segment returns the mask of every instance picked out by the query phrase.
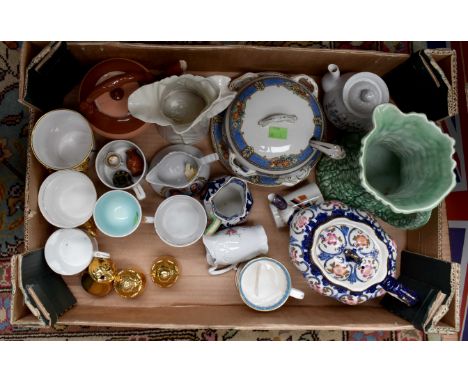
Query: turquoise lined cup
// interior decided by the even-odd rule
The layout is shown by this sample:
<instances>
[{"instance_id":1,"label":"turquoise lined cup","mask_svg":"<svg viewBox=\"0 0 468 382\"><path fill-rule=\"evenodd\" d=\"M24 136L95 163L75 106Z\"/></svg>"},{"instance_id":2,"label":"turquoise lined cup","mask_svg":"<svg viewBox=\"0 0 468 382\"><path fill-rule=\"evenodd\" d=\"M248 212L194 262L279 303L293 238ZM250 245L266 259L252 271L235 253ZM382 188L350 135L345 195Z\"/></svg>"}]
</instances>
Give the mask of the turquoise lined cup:
<instances>
[{"instance_id":1,"label":"turquoise lined cup","mask_svg":"<svg viewBox=\"0 0 468 382\"><path fill-rule=\"evenodd\" d=\"M142 215L141 207L138 201L133 195L128 192L120 190L113 190L107 192L100 197L97 201L94 208L93 217L96 225L99 230L106 235L112 237L124 237L129 235L137 229L141 221Z\"/></svg>"}]
</instances>

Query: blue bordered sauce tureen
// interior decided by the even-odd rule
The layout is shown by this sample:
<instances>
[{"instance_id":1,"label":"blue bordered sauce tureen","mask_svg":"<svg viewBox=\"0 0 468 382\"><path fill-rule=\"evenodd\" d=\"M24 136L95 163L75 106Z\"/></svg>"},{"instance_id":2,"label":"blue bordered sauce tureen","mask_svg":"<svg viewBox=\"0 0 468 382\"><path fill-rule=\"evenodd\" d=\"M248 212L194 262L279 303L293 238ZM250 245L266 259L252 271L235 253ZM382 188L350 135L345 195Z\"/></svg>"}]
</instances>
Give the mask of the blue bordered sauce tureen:
<instances>
[{"instance_id":1,"label":"blue bordered sauce tureen","mask_svg":"<svg viewBox=\"0 0 468 382\"><path fill-rule=\"evenodd\" d=\"M302 169L314 167L322 151L333 157L342 157L343 151L340 147L322 142L325 126L324 117L318 101L318 85L311 77L304 75L290 77L276 73L249 73L232 82L230 88L239 91L226 112L222 122L228 148L228 163L232 172L246 180L263 176L278 178L290 174L295 174Z\"/></svg>"},{"instance_id":2,"label":"blue bordered sauce tureen","mask_svg":"<svg viewBox=\"0 0 468 382\"><path fill-rule=\"evenodd\" d=\"M349 207L339 201L329 201L302 209L296 209L277 194L270 194L269 199L280 211L281 218L289 223L290 229L289 255L293 263L302 273L308 283L315 291L350 305L356 305L380 296L387 292L410 306L418 303L418 297L414 292L406 288L395 279L397 250L395 243L372 216L366 212Z\"/></svg>"}]
</instances>

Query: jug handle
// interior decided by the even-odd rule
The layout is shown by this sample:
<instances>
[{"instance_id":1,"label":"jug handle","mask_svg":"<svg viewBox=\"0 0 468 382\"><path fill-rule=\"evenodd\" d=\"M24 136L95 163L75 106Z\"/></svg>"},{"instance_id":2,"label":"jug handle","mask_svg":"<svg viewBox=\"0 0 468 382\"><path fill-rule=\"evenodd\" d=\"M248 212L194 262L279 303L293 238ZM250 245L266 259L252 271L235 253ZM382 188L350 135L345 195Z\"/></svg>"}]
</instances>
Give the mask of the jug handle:
<instances>
[{"instance_id":1,"label":"jug handle","mask_svg":"<svg viewBox=\"0 0 468 382\"><path fill-rule=\"evenodd\" d=\"M230 151L229 152L229 163L231 168L235 173L244 177L249 177L257 174L255 170L249 170L245 171L236 163L236 157L234 153Z\"/></svg>"},{"instance_id":2,"label":"jug handle","mask_svg":"<svg viewBox=\"0 0 468 382\"><path fill-rule=\"evenodd\" d=\"M291 79L298 83L302 84L303 85L308 89L311 91L315 98L318 98L319 87L317 83L314 79L309 76L304 74L299 74L301 75L292 76Z\"/></svg>"},{"instance_id":3,"label":"jug handle","mask_svg":"<svg viewBox=\"0 0 468 382\"><path fill-rule=\"evenodd\" d=\"M346 152L341 146L334 144L319 141L311 140L309 144L312 147L333 159L338 159L336 160L342 159L346 157Z\"/></svg>"},{"instance_id":4,"label":"jug handle","mask_svg":"<svg viewBox=\"0 0 468 382\"><path fill-rule=\"evenodd\" d=\"M236 268L238 264L233 264L226 267L219 269L215 266L209 268L208 273L211 275L218 275L223 274L231 270Z\"/></svg>"},{"instance_id":5,"label":"jug handle","mask_svg":"<svg viewBox=\"0 0 468 382\"><path fill-rule=\"evenodd\" d=\"M216 153L211 153L213 154L209 154L203 157L198 159L200 165L207 165L211 163L219 160L219 155Z\"/></svg>"},{"instance_id":6,"label":"jug handle","mask_svg":"<svg viewBox=\"0 0 468 382\"><path fill-rule=\"evenodd\" d=\"M414 306L419 302L419 298L417 294L412 290L406 287L396 279L391 276L387 276L380 284L385 291L391 295L404 303L409 306Z\"/></svg>"}]
</instances>

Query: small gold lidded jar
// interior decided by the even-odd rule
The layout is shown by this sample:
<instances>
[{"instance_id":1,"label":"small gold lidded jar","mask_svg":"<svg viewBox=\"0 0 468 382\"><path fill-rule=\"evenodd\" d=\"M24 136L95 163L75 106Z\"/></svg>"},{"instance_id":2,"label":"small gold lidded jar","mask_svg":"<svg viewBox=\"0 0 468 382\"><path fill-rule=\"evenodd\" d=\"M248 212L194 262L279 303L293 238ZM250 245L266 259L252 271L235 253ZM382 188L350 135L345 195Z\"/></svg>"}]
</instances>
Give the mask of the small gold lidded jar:
<instances>
[{"instance_id":1,"label":"small gold lidded jar","mask_svg":"<svg viewBox=\"0 0 468 382\"><path fill-rule=\"evenodd\" d=\"M113 285L112 281L107 283L99 282L95 281L86 270L82 275L81 280L81 284L85 291L94 296L103 297L109 294L113 290Z\"/></svg>"},{"instance_id":2,"label":"small gold lidded jar","mask_svg":"<svg viewBox=\"0 0 468 382\"><path fill-rule=\"evenodd\" d=\"M151 275L153 282L157 285L161 287L171 287L177 280L179 276L179 266L176 260L173 256L161 256L154 261L151 268Z\"/></svg>"},{"instance_id":3,"label":"small gold lidded jar","mask_svg":"<svg viewBox=\"0 0 468 382\"><path fill-rule=\"evenodd\" d=\"M121 297L128 298L134 298L142 294L146 284L146 279L143 273L137 271L133 269L123 269L118 272L115 276L114 281L114 289Z\"/></svg>"},{"instance_id":4,"label":"small gold lidded jar","mask_svg":"<svg viewBox=\"0 0 468 382\"><path fill-rule=\"evenodd\" d=\"M99 283L106 283L104 284L110 283L114 280L116 269L114 262L109 258L94 257L89 266L88 267L88 272L90 277L95 281Z\"/></svg>"}]
</instances>

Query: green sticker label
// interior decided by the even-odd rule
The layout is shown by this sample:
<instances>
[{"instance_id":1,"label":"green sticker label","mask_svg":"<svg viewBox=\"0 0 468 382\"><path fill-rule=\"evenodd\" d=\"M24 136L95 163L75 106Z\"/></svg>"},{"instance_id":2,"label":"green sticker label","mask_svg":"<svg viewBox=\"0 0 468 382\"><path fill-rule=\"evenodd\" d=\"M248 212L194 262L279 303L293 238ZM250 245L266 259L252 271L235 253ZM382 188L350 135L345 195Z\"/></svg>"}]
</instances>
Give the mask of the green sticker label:
<instances>
[{"instance_id":1,"label":"green sticker label","mask_svg":"<svg viewBox=\"0 0 468 382\"><path fill-rule=\"evenodd\" d=\"M281 127L277 127L271 126L273 127L269 127L269 131L268 134L269 138L277 139L281 139L283 140L287 139L288 131L288 129L286 128Z\"/></svg>"}]
</instances>

